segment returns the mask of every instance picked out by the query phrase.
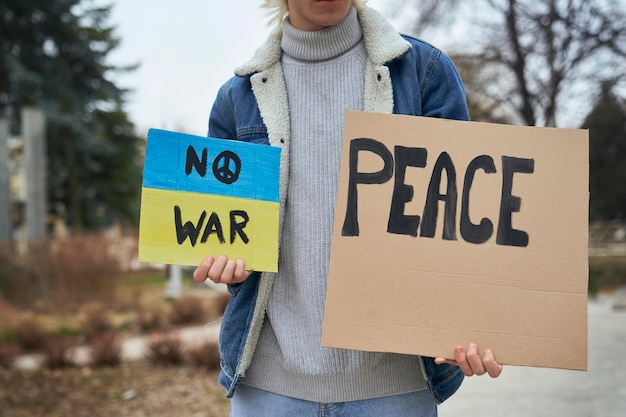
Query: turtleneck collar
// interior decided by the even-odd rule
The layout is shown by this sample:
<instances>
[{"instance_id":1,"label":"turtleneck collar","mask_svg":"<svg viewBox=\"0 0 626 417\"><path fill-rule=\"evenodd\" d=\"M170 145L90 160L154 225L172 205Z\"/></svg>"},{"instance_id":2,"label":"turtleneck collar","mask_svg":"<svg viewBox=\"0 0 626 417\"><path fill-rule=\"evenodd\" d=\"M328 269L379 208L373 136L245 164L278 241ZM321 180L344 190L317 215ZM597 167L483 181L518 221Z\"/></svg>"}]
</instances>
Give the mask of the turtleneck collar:
<instances>
[{"instance_id":1,"label":"turtleneck collar","mask_svg":"<svg viewBox=\"0 0 626 417\"><path fill-rule=\"evenodd\" d=\"M308 61L319 61L331 59L344 53L359 43L363 36L362 29L358 19L356 9L352 7L345 19L340 23L335 26L329 27L319 31L304 31L296 29L289 22L287 18L284 22L283 33L281 41L281 47L284 53L296 59Z\"/></svg>"}]
</instances>

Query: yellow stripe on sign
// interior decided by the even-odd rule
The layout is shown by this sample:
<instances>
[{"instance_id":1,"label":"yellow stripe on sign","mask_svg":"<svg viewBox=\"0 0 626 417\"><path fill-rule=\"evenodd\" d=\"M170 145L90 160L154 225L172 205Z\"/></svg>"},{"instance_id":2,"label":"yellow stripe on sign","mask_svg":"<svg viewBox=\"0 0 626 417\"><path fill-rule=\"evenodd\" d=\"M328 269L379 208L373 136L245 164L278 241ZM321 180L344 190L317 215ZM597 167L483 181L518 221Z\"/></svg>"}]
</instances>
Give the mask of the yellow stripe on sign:
<instances>
[{"instance_id":1,"label":"yellow stripe on sign","mask_svg":"<svg viewBox=\"0 0 626 417\"><path fill-rule=\"evenodd\" d=\"M148 188L142 188L141 219L139 235L139 261L197 266L203 258L209 255L217 256L225 255L232 259L243 258L246 262L246 269L273 272L277 272L278 246L278 218L279 204L274 202L196 193Z\"/></svg>"}]
</instances>

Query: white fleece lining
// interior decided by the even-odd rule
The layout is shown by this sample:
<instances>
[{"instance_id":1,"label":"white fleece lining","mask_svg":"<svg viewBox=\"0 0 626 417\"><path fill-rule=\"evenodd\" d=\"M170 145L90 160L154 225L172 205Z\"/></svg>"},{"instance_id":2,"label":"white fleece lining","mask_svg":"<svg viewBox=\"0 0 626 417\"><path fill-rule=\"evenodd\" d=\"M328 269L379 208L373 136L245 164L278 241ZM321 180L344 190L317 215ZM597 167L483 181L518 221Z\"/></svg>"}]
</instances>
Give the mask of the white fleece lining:
<instances>
[{"instance_id":1,"label":"white fleece lining","mask_svg":"<svg viewBox=\"0 0 626 417\"><path fill-rule=\"evenodd\" d=\"M277 146L281 148L281 171L279 183L280 195L279 222L279 241L282 233L289 166L290 125L287 93L280 62L278 62L266 70L252 75L251 79L252 89L256 98L262 118L268 130L269 141L271 146ZM259 338L272 285L276 274L265 272L261 274L255 307L248 336L243 351L241 360L237 368L237 374L244 376L251 362Z\"/></svg>"}]
</instances>

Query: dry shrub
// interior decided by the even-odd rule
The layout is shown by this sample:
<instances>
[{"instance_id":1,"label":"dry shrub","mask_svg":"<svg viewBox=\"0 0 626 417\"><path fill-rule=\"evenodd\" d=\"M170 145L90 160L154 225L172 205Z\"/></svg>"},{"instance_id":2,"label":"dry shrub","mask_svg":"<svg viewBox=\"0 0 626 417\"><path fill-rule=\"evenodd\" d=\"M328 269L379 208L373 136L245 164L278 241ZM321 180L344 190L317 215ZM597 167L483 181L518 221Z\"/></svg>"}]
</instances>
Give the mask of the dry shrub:
<instances>
[{"instance_id":1,"label":"dry shrub","mask_svg":"<svg viewBox=\"0 0 626 417\"><path fill-rule=\"evenodd\" d=\"M34 301L42 295L42 291L43 284L35 272L30 268L21 264L19 256L8 248L4 247L0 249L0 292L14 305L27 306L31 305ZM7 304L3 302L3 307Z\"/></svg>"},{"instance_id":2,"label":"dry shrub","mask_svg":"<svg viewBox=\"0 0 626 417\"><path fill-rule=\"evenodd\" d=\"M157 308L149 310L142 309L137 313L136 324L139 329L142 333L148 333L165 329L167 320L166 313L162 309Z\"/></svg>"},{"instance_id":3,"label":"dry shrub","mask_svg":"<svg viewBox=\"0 0 626 417\"><path fill-rule=\"evenodd\" d=\"M52 246L54 250L49 252L53 266L53 271L47 274L55 289L54 294L57 302L62 304L74 301L82 303L94 299L105 301L113 301L115 292L115 278L119 271L118 263L109 253L110 241L103 235L93 235L71 237L63 240Z\"/></svg>"},{"instance_id":4,"label":"dry shrub","mask_svg":"<svg viewBox=\"0 0 626 417\"><path fill-rule=\"evenodd\" d=\"M227 305L231 297L229 292L217 292L211 300L211 309L213 314L217 317L221 317L224 313Z\"/></svg>"},{"instance_id":5,"label":"dry shrub","mask_svg":"<svg viewBox=\"0 0 626 417\"><path fill-rule=\"evenodd\" d=\"M189 360L193 365L210 370L218 369L220 365L220 361L219 346L217 341L207 340L202 342L191 345L186 351Z\"/></svg>"},{"instance_id":6,"label":"dry shrub","mask_svg":"<svg viewBox=\"0 0 626 417\"><path fill-rule=\"evenodd\" d=\"M142 284L136 284L134 283L130 285L120 285L116 294L115 304L117 311L135 311L143 309L142 303L142 299L145 293L144 289L139 286ZM124 276L132 279L132 274L125 273Z\"/></svg>"},{"instance_id":7,"label":"dry shrub","mask_svg":"<svg viewBox=\"0 0 626 417\"><path fill-rule=\"evenodd\" d=\"M99 335L93 339L90 349L90 362L93 367L103 367L107 366L110 367L118 366L121 362L122 347L119 336L114 332L108 332Z\"/></svg>"},{"instance_id":8,"label":"dry shrub","mask_svg":"<svg viewBox=\"0 0 626 417\"><path fill-rule=\"evenodd\" d=\"M104 306L98 303L90 303L83 307L79 315L79 331L85 338L89 342L99 335L112 331L113 327L112 320L108 312Z\"/></svg>"},{"instance_id":9,"label":"dry shrub","mask_svg":"<svg viewBox=\"0 0 626 417\"><path fill-rule=\"evenodd\" d=\"M190 296L184 296L174 300L171 305L170 318L170 323L177 325L195 324L204 321L206 313L203 300L199 298Z\"/></svg>"},{"instance_id":10,"label":"dry shrub","mask_svg":"<svg viewBox=\"0 0 626 417\"><path fill-rule=\"evenodd\" d=\"M13 343L0 343L0 368L8 369L12 367L16 359L19 354L19 349L17 345Z\"/></svg>"},{"instance_id":11,"label":"dry shrub","mask_svg":"<svg viewBox=\"0 0 626 417\"><path fill-rule=\"evenodd\" d=\"M19 321L15 328L14 332L15 340L21 348L27 351L38 350L44 348L47 342L50 338L50 333L36 316L31 315L27 315Z\"/></svg>"},{"instance_id":12,"label":"dry shrub","mask_svg":"<svg viewBox=\"0 0 626 417\"><path fill-rule=\"evenodd\" d=\"M166 366L171 365L181 365L183 362L183 343L179 336L175 335L156 335L149 340L148 345L148 360L154 365Z\"/></svg>"},{"instance_id":13,"label":"dry shrub","mask_svg":"<svg viewBox=\"0 0 626 417\"><path fill-rule=\"evenodd\" d=\"M44 357L43 365L49 369L58 369L67 368L75 366L73 355L75 346L76 346L74 341L68 338L49 338L43 349Z\"/></svg>"},{"instance_id":14,"label":"dry shrub","mask_svg":"<svg viewBox=\"0 0 626 417\"><path fill-rule=\"evenodd\" d=\"M43 300L54 309L61 311L74 312L77 307L93 299L108 301L114 301L116 282L115 278L120 270L119 264L110 253L111 242L105 235L86 234L57 239L47 239L29 246L27 255L21 258L16 256L10 268L12 275L2 280L9 280L7 298L31 305L33 300ZM23 283L30 284L25 287Z\"/></svg>"},{"instance_id":15,"label":"dry shrub","mask_svg":"<svg viewBox=\"0 0 626 417\"><path fill-rule=\"evenodd\" d=\"M0 286L0 317L2 318L0 321L0 334L9 330L12 332L14 328L20 317L20 313L9 302L3 298L2 290Z\"/></svg>"}]
</instances>

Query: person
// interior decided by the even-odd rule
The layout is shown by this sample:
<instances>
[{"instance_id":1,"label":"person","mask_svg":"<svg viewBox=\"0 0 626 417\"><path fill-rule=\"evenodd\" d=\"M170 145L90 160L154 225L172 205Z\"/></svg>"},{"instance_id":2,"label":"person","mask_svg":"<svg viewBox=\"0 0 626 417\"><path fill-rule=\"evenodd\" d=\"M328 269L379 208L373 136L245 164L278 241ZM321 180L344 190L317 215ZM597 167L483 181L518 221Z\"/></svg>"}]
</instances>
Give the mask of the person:
<instances>
[{"instance_id":1,"label":"person","mask_svg":"<svg viewBox=\"0 0 626 417\"><path fill-rule=\"evenodd\" d=\"M265 144L282 148L280 174L280 241L278 273L246 271L245 260L210 254L194 270L194 280L228 284L231 297L222 321L220 336L221 369L218 380L231 400L232 417L254 416L334 415L349 416L437 416L437 406L456 391L465 375L488 374L497 378L503 369L488 349L480 356L476 344L453 348L455 360L320 347L322 324L345 114L347 109L469 120L464 88L455 67L445 54L425 42L399 34L379 13L360 0L266 0L264 5L274 11L275 28L249 61L235 70L235 75L218 92L209 117L209 136Z\"/></svg>"}]
</instances>

